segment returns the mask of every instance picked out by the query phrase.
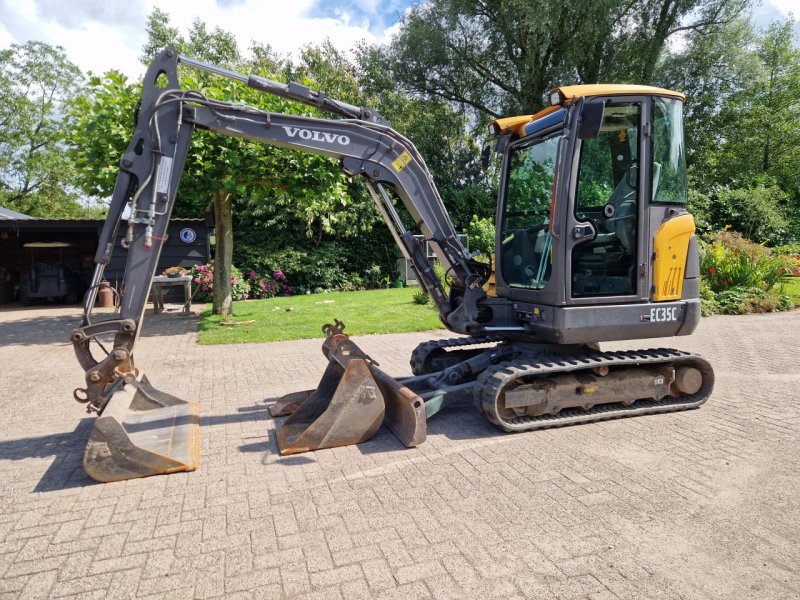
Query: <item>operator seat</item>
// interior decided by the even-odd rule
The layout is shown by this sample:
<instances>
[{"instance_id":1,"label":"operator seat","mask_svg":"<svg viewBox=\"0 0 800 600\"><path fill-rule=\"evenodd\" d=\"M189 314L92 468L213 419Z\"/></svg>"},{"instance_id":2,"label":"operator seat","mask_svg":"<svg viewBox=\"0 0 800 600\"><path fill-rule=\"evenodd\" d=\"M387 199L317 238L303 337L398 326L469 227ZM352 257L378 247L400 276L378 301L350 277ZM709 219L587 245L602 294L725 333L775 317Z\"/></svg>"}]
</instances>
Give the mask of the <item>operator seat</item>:
<instances>
[{"instance_id":1,"label":"operator seat","mask_svg":"<svg viewBox=\"0 0 800 600\"><path fill-rule=\"evenodd\" d=\"M535 264L535 246L531 241L528 232L526 228L520 228L515 231L508 247L504 248L503 253L503 272L504 278L508 284L518 285L526 286L529 281L533 277L533 273L525 272Z\"/></svg>"},{"instance_id":2,"label":"operator seat","mask_svg":"<svg viewBox=\"0 0 800 600\"><path fill-rule=\"evenodd\" d=\"M614 215L607 219L604 224L608 233L597 234L596 245L612 244L616 238L628 254L635 254L636 233L637 189L629 184L638 180L638 166L634 163L628 167L625 174L618 183L609 198L609 203L614 209Z\"/></svg>"}]
</instances>

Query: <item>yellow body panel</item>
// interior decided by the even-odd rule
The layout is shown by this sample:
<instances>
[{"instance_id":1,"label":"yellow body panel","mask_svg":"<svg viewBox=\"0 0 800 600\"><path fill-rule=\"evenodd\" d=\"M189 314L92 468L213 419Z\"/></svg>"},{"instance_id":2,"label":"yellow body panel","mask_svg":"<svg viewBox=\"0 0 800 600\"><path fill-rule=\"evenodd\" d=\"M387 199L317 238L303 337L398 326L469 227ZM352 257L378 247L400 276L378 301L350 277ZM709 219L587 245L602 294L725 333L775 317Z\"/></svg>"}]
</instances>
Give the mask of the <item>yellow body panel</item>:
<instances>
[{"instance_id":1,"label":"yellow body panel","mask_svg":"<svg viewBox=\"0 0 800 600\"><path fill-rule=\"evenodd\" d=\"M560 107L556 105L546 108L534 114L508 117L497 119L491 123L496 126L497 135L502 135L513 132L519 135L524 134L523 130L524 126L533 121L558 110Z\"/></svg>"},{"instance_id":2,"label":"yellow body panel","mask_svg":"<svg viewBox=\"0 0 800 600\"><path fill-rule=\"evenodd\" d=\"M653 279L654 291L652 299L657 302L662 301L676 300L681 298L683 282L690 240L696 230L693 215L685 214L666 221L657 230L654 240L654 248L655 258L653 268Z\"/></svg>"},{"instance_id":3,"label":"yellow body panel","mask_svg":"<svg viewBox=\"0 0 800 600\"><path fill-rule=\"evenodd\" d=\"M496 288L496 270L495 255L493 252L491 255L491 263L492 267L491 274L488 281L487 296L492 297L497 297Z\"/></svg>"},{"instance_id":4,"label":"yellow body panel","mask_svg":"<svg viewBox=\"0 0 800 600\"><path fill-rule=\"evenodd\" d=\"M627 84L585 84L581 85L571 85L554 88L551 92L559 91L564 99L564 104L569 104L573 98L582 97L641 95L653 95L674 98L685 102L685 96L679 92L651 86ZM545 116L559 109L561 107L557 104L548 107L534 114L506 117L497 119L492 122L496 135L502 135L513 133L519 136L524 135L524 127L529 123Z\"/></svg>"},{"instance_id":5,"label":"yellow body panel","mask_svg":"<svg viewBox=\"0 0 800 600\"><path fill-rule=\"evenodd\" d=\"M651 86L628 84L585 84L581 85L568 85L555 88L551 91L559 90L567 103L574 97L590 97L605 96L628 95L650 95L670 97L685 101L685 95L679 92Z\"/></svg>"}]
</instances>

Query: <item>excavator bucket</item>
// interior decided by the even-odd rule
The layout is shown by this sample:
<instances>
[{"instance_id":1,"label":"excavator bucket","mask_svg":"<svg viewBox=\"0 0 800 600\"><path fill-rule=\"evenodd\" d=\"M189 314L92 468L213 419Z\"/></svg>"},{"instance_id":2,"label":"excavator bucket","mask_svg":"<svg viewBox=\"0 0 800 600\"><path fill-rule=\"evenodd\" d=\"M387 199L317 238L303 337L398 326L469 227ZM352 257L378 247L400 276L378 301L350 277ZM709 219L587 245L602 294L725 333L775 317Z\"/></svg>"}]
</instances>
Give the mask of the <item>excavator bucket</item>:
<instances>
[{"instance_id":1,"label":"excavator bucket","mask_svg":"<svg viewBox=\"0 0 800 600\"><path fill-rule=\"evenodd\" d=\"M199 404L190 403L155 389L146 377L124 385L113 394L101 415L97 417L84 453L83 467L89 476L100 482L109 482L196 469L199 464Z\"/></svg>"},{"instance_id":2,"label":"excavator bucket","mask_svg":"<svg viewBox=\"0 0 800 600\"><path fill-rule=\"evenodd\" d=\"M276 402L270 409L273 416L291 415L277 430L277 439L280 453L286 455L360 443L373 437L385 420L390 428L406 446L415 446L425 440L426 422L424 403L416 394L380 370L375 362L343 333L344 325L338 321L333 325L325 325L322 330L328 335L323 345L323 354L330 360L317 389L288 394Z\"/></svg>"}]
</instances>

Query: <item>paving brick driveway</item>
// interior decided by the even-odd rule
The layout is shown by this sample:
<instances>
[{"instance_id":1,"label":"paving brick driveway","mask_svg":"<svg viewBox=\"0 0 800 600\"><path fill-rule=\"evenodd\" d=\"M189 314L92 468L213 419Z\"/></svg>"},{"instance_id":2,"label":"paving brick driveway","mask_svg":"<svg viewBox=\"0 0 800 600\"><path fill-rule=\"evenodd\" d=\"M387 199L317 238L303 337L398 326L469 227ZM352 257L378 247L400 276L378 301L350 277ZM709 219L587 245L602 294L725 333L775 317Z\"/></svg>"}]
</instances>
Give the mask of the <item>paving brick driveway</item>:
<instances>
[{"instance_id":1,"label":"paving brick driveway","mask_svg":"<svg viewBox=\"0 0 800 600\"><path fill-rule=\"evenodd\" d=\"M501 434L472 409L450 410L431 419L425 445L406 450L387 431L363 445L283 458L277 455L274 423L264 401L286 392L314 386L325 366L318 341L205 347L195 345L195 320L168 315L150 318L137 348L138 364L159 389L202 403L202 463L200 471L104 485L87 480L79 463L92 420L71 398L71 389L84 383L67 338L77 319L76 310L41 308L0 311L0 598L68 597L285 598L430 598L800 598L800 373L798 368L800 313L705 319L693 338L646 342L645 346L667 344L705 354L715 366L718 384L711 400L700 410L517 435ZM393 375L408 374L407 357L418 342L444 333L358 337L357 342Z\"/></svg>"}]
</instances>

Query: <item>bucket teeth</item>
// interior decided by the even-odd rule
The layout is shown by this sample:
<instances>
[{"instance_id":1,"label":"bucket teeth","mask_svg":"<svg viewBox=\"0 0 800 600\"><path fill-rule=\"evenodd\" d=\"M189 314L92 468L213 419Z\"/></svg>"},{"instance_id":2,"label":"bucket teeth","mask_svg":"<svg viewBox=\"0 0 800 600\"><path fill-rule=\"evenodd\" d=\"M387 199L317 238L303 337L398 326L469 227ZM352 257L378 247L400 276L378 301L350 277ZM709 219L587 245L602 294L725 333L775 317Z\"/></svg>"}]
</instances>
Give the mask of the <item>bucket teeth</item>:
<instances>
[{"instance_id":1,"label":"bucket teeth","mask_svg":"<svg viewBox=\"0 0 800 600\"><path fill-rule=\"evenodd\" d=\"M344 325L338 321L333 325L327 324L323 329L327 336L322 348L329 362L317 389L288 394L271 406L270 411L273 416L291 415L277 430L277 439L280 453L285 455L360 443L374 437L384 420L392 432L408 447L415 446L425 440L426 420L424 403L420 397L393 378L387 375L343 333Z\"/></svg>"}]
</instances>

